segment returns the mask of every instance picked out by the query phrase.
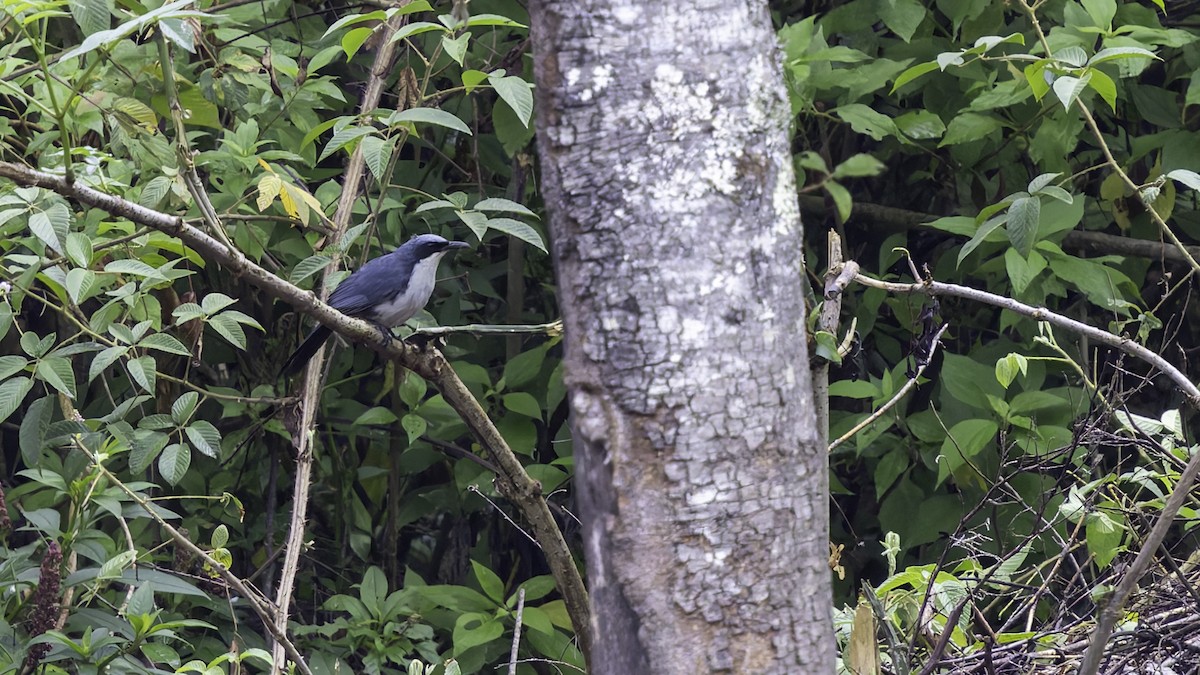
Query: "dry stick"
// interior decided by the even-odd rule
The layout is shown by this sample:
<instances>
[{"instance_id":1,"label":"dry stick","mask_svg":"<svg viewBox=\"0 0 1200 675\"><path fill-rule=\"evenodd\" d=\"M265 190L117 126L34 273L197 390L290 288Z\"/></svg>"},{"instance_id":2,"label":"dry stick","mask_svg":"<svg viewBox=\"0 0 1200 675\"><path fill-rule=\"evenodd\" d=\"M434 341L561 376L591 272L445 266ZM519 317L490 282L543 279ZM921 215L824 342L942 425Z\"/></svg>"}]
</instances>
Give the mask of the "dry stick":
<instances>
[{"instance_id":1,"label":"dry stick","mask_svg":"<svg viewBox=\"0 0 1200 675\"><path fill-rule=\"evenodd\" d=\"M517 658L521 632L525 599L525 588L523 587L518 590L518 603L516 612L514 632L510 651L510 655L508 671L509 675L516 675L517 663Z\"/></svg>"},{"instance_id":2,"label":"dry stick","mask_svg":"<svg viewBox=\"0 0 1200 675\"><path fill-rule=\"evenodd\" d=\"M1109 346L1148 363L1169 377L1185 395L1189 405L1200 410L1200 390L1180 371L1156 353L1133 341L1041 308L1033 307L1009 298L962 286L932 281L914 284L884 282L860 275L855 278L860 284L894 293L914 293L935 296L943 295L963 298L991 305L1051 324ZM1095 675L1103 658L1105 644L1122 615L1122 609L1142 576L1149 566L1200 472L1200 451L1191 456L1138 554L1100 612L1096 625L1079 669L1079 675Z\"/></svg>"},{"instance_id":3,"label":"dry stick","mask_svg":"<svg viewBox=\"0 0 1200 675\"><path fill-rule=\"evenodd\" d=\"M850 439L865 428L883 416L912 390L933 358L942 335L950 324L943 324L934 337L930 345L928 358L922 362L913 375L886 403L843 435L829 444L827 451L831 452L837 447Z\"/></svg>"},{"instance_id":4,"label":"dry stick","mask_svg":"<svg viewBox=\"0 0 1200 675\"><path fill-rule=\"evenodd\" d=\"M293 306L349 340L359 343L425 378L441 391L446 401L460 416L500 471L496 482L499 492L520 510L540 544L569 614L583 653L589 655L593 639L587 592L578 569L542 495L541 485L530 476L480 405L438 350L420 350L397 340L381 343L377 329L366 321L349 317L321 302L313 293L302 290L255 264L238 251L232 251L208 234L188 224L183 220L77 183L69 183L62 177L8 162L0 162L0 178L7 178L21 185L46 188L78 202L156 229L177 237L208 260L223 266L258 289Z\"/></svg>"},{"instance_id":5,"label":"dry stick","mask_svg":"<svg viewBox=\"0 0 1200 675\"><path fill-rule=\"evenodd\" d=\"M325 349L323 344L308 363L301 384L299 432L293 440L297 453L293 493L293 511L285 544L285 553L275 600L279 610L276 619L281 628L286 626L295 578L298 573L299 559L303 544L313 459L312 448L317 410L320 400ZM379 103L387 76L390 72L396 47L391 38L395 31L407 21L407 15L395 15L380 28L381 45L376 55L359 110L365 113L375 108ZM336 247L349 224L366 169L362 145L360 143L352 155L344 173L342 190L334 220L334 230L329 242ZM338 268L337 259L323 271L326 279ZM324 283L320 287L323 300L329 295ZM279 673L274 668L272 674Z\"/></svg>"},{"instance_id":6,"label":"dry stick","mask_svg":"<svg viewBox=\"0 0 1200 675\"><path fill-rule=\"evenodd\" d=\"M828 236L828 254L827 259L828 269L825 276L824 300L816 327L818 331L829 333L836 337L840 320L841 306L840 294L843 287L835 287L841 270L850 266L843 264L843 256L840 236L832 229ZM826 359L819 359L812 373L812 384L817 421L817 428L820 446L824 446L828 443L829 425L829 399L828 394L830 361Z\"/></svg>"},{"instance_id":7,"label":"dry stick","mask_svg":"<svg viewBox=\"0 0 1200 675\"><path fill-rule=\"evenodd\" d=\"M520 334L544 334L551 337L560 337L563 333L563 323L560 319L548 323L540 324L522 324L506 325L484 324L473 324L454 326L439 326L416 329L412 334L422 336L439 336L460 333L478 334L482 335L491 334L515 335Z\"/></svg>"}]
</instances>

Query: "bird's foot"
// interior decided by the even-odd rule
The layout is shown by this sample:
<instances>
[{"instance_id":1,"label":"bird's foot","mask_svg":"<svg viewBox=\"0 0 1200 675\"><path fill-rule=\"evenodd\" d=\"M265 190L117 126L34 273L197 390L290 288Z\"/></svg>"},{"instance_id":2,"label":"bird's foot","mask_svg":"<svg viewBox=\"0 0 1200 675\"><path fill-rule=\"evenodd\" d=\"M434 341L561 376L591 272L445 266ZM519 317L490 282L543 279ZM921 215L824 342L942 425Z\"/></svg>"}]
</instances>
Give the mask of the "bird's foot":
<instances>
[{"instance_id":1,"label":"bird's foot","mask_svg":"<svg viewBox=\"0 0 1200 675\"><path fill-rule=\"evenodd\" d=\"M391 330L381 324L375 323L373 325L377 328L380 334L380 345L387 347L395 337Z\"/></svg>"}]
</instances>

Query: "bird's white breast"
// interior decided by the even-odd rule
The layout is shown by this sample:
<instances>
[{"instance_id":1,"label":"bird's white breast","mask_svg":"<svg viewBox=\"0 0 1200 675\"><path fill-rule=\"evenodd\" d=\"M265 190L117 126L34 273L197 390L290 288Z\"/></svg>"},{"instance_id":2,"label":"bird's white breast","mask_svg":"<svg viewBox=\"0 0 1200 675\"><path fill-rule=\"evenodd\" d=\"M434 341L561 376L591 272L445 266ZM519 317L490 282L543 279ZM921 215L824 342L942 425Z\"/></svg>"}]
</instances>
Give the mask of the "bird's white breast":
<instances>
[{"instance_id":1,"label":"bird's white breast","mask_svg":"<svg viewBox=\"0 0 1200 675\"><path fill-rule=\"evenodd\" d=\"M417 313L426 305L435 286L438 264L445 252L440 252L421 260L415 265L408 284L403 293L387 302L379 304L375 311L375 320L388 327L400 326Z\"/></svg>"}]
</instances>

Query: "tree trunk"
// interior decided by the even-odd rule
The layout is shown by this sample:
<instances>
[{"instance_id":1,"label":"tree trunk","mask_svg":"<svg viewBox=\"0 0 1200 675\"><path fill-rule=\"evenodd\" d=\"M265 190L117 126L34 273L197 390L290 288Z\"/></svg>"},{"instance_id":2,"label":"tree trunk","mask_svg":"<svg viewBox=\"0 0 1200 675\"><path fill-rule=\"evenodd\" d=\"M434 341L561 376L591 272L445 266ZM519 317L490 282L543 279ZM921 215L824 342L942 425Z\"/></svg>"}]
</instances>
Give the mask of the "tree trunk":
<instances>
[{"instance_id":1,"label":"tree trunk","mask_svg":"<svg viewBox=\"0 0 1200 675\"><path fill-rule=\"evenodd\" d=\"M532 9L539 119L539 146L567 339L566 378L573 413L574 447L596 636L592 675L728 672L831 673L834 664L829 570L826 454L817 444L805 338L801 228L788 137L789 118L776 43L764 1L646 2L628 0L540 0Z\"/></svg>"}]
</instances>

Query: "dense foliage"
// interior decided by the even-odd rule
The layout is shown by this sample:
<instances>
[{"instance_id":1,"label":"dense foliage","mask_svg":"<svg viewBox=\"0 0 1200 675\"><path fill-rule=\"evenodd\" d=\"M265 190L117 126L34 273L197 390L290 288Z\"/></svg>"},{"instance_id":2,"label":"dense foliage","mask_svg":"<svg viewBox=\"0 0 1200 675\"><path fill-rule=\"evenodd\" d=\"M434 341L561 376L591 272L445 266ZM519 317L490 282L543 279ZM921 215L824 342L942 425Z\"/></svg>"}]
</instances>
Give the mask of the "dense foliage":
<instances>
[{"instance_id":1,"label":"dense foliage","mask_svg":"<svg viewBox=\"0 0 1200 675\"><path fill-rule=\"evenodd\" d=\"M31 165L155 209L208 224L250 258L298 285L335 284L347 268L427 230L472 241L476 250L443 264L443 282L420 325L546 324L557 316L537 192L525 7L509 0L339 7L278 1L148 5L126 0L7 0L0 11L0 160ZM40 661L47 672L228 672L261 668L271 658L257 619L206 563L167 537L165 524L181 529L215 561L270 592L291 507L290 385L275 373L305 327L297 315L167 235L43 189L0 184L0 444L8 521L0 510L0 673ZM874 276L911 279L910 258L919 273L1041 306L1142 342L1184 369L1197 340L1190 316L1190 264L1169 242L1200 238L1195 189L1200 189L1200 25L1185 2L918 0L774 2L794 112L811 286L820 289L827 231L837 230L849 256ZM1068 642L1071 630L1088 621L1122 552L1134 549L1189 454L1180 397L1145 365L993 305L850 288L838 334L814 332L815 353L836 362L830 437L836 439L898 392L943 320L944 341L913 395L831 453L839 639L861 646L871 612L854 612L860 586L880 619L890 668L1011 643L1028 650ZM380 364L371 351L340 348L332 355L321 400L306 548L294 593L293 634L315 673L488 672L507 661L521 603L520 672L570 672L583 664L544 561L496 492L459 417L419 376ZM443 350L546 491L569 535L571 458L556 331L518 336L450 334ZM347 227L333 220L350 155L358 151L367 173ZM1195 549L1189 508L1167 544L1179 559ZM374 72L385 90L378 106L360 111ZM259 428L252 423L274 405L286 411ZM857 338L844 356L836 348L848 330Z\"/></svg>"}]
</instances>

